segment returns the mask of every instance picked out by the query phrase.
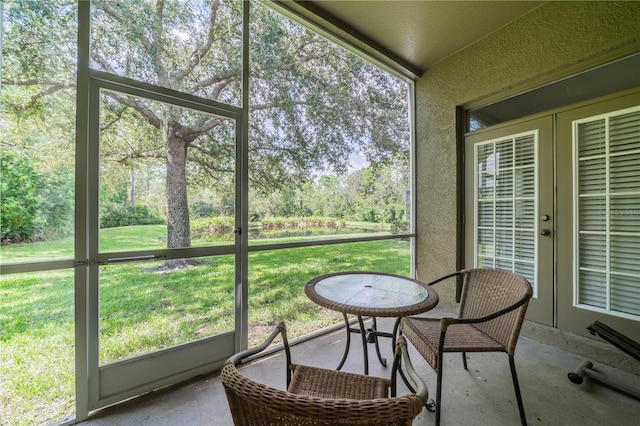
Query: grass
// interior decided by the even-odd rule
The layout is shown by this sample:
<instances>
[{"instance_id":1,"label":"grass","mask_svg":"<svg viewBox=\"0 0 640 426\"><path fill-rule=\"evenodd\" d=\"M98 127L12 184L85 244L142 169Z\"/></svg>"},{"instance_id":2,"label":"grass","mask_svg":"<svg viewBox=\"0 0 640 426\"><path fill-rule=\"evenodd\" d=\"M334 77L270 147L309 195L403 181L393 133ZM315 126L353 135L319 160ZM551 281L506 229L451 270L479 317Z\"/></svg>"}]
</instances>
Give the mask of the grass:
<instances>
[{"instance_id":1,"label":"grass","mask_svg":"<svg viewBox=\"0 0 640 426\"><path fill-rule=\"evenodd\" d=\"M234 261L232 255L202 258L195 267L171 271L163 270L160 263L135 263L101 267L100 272L100 362L105 363L232 330L234 325ZM39 424L62 418L74 413L74 298L73 270L64 270L0 276L0 424L15 425ZM294 337L340 321L341 315L324 309L310 301L304 294L304 284L314 276L340 270L374 270L408 275L410 267L409 242L385 240L302 248L254 252L249 254L249 302L250 346L260 342L276 323L282 320L287 322L289 334ZM156 238L164 232L156 226L113 229L113 241L106 239L104 249L109 251L158 244ZM39 247L46 253L56 253L57 242ZM11 257L29 249L21 247L10 253Z\"/></svg>"}]
</instances>

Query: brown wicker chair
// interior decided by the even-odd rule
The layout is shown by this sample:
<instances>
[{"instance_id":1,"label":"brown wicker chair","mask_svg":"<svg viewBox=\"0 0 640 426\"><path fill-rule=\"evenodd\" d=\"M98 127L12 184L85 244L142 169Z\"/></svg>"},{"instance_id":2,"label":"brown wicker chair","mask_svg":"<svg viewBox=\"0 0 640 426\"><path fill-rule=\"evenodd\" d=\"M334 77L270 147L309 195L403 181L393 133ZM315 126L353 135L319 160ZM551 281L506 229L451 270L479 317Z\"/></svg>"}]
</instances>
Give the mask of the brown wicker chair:
<instances>
[{"instance_id":1,"label":"brown wicker chair","mask_svg":"<svg viewBox=\"0 0 640 426\"><path fill-rule=\"evenodd\" d=\"M431 285L459 275L463 277L463 285L459 309L458 318L434 318L412 317L402 318L400 330L437 373L436 402L430 401L426 408L436 412L436 426L440 423L443 359L443 352L462 352L463 366L467 369L466 352L507 352L521 421L526 426L526 419L517 377L513 356L528 304L532 294L532 287L526 279L512 272L494 269L469 269L450 274L429 283Z\"/></svg>"},{"instance_id":2,"label":"brown wicker chair","mask_svg":"<svg viewBox=\"0 0 640 426\"><path fill-rule=\"evenodd\" d=\"M399 357L403 357L404 366L410 368L409 374L415 382L418 390L416 394L409 394L398 397L389 397L391 381L387 379L301 365L291 364L289 347L287 342L285 324L281 323L261 346L233 355L225 364L222 370L222 380L233 419L235 425L257 426L264 425L411 425L413 419L421 412L428 395L426 387L420 380L411 367L406 350L406 342L403 337L398 340L394 361L397 365ZM241 374L236 367L239 362L264 350L281 332L287 361L287 391L278 390L252 380Z\"/></svg>"}]
</instances>

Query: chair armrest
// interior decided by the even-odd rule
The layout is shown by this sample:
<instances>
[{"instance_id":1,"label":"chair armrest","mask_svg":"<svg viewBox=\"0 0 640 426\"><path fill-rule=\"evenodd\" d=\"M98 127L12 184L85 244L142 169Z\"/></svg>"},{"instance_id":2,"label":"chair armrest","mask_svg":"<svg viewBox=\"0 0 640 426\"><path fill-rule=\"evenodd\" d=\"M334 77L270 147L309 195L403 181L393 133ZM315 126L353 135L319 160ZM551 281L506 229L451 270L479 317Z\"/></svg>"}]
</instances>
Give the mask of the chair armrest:
<instances>
[{"instance_id":1,"label":"chair armrest","mask_svg":"<svg viewBox=\"0 0 640 426\"><path fill-rule=\"evenodd\" d=\"M476 318L442 318L440 323L441 325L441 331L445 331L449 325L456 324L469 324L486 322L501 316L514 310L525 304L529 300L531 296L527 294L519 300L513 304L500 310L485 316Z\"/></svg>"},{"instance_id":2,"label":"chair armrest","mask_svg":"<svg viewBox=\"0 0 640 426\"><path fill-rule=\"evenodd\" d=\"M457 276L462 275L464 271L458 271L451 273L438 278L430 282L426 283L427 285L431 286L447 279L450 278Z\"/></svg>"},{"instance_id":3,"label":"chair armrest","mask_svg":"<svg viewBox=\"0 0 640 426\"><path fill-rule=\"evenodd\" d=\"M286 327L284 322L280 322L272 332L270 336L260 345L237 353L231 356L225 363L232 363L236 365L244 360L265 350L275 339L280 334L282 335L283 345L285 351L286 361L286 367L287 387L289 386L291 379L291 355L286 332Z\"/></svg>"},{"instance_id":4,"label":"chair armrest","mask_svg":"<svg viewBox=\"0 0 640 426\"><path fill-rule=\"evenodd\" d=\"M428 400L428 390L426 385L416 372L409 357L406 339L403 335L399 336L396 344L394 361L392 373L392 381L394 388L392 392L392 397L395 392L396 372L399 367L400 358L407 374L415 386L415 393L425 405Z\"/></svg>"}]
</instances>

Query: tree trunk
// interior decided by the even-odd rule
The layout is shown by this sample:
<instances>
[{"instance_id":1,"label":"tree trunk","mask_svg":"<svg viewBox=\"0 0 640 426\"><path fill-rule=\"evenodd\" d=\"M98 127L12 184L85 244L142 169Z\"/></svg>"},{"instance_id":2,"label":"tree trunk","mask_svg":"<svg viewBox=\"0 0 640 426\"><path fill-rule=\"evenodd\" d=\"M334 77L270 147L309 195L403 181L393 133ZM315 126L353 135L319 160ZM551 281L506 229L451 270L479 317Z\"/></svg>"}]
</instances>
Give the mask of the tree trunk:
<instances>
[{"instance_id":1,"label":"tree trunk","mask_svg":"<svg viewBox=\"0 0 640 426\"><path fill-rule=\"evenodd\" d=\"M175 126L169 125L167 129L167 169L166 174L167 218L167 248L187 248L191 247L189 211L187 196L186 167L188 143L182 138L175 135ZM177 259L166 261L165 266L173 268L193 263L190 259Z\"/></svg>"}]
</instances>

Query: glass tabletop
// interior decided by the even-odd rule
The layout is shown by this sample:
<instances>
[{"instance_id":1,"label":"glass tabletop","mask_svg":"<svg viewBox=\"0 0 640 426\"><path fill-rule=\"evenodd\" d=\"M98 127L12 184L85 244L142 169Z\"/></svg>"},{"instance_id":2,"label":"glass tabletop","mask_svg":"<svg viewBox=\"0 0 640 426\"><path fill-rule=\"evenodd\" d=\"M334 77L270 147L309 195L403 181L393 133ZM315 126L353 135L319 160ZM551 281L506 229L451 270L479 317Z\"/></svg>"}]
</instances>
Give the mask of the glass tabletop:
<instances>
[{"instance_id":1,"label":"glass tabletop","mask_svg":"<svg viewBox=\"0 0 640 426\"><path fill-rule=\"evenodd\" d=\"M410 278L390 274L376 273L357 273L345 273L331 274L311 280L307 286L306 291L308 296L317 303L328 308L348 313L371 315L399 316L421 312L428 310L437 304L438 300L437 294L426 285Z\"/></svg>"}]
</instances>

